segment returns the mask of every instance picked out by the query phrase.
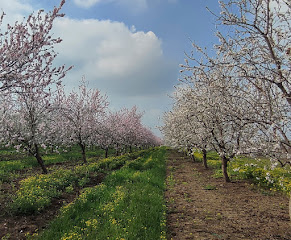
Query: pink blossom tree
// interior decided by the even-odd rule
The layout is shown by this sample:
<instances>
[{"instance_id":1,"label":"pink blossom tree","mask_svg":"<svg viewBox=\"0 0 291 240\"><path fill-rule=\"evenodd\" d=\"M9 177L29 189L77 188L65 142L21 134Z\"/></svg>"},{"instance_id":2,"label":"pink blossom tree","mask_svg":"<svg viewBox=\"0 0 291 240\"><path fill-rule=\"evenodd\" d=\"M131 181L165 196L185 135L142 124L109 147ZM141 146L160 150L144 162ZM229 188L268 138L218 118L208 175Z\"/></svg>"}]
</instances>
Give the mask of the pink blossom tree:
<instances>
[{"instance_id":1,"label":"pink blossom tree","mask_svg":"<svg viewBox=\"0 0 291 240\"><path fill-rule=\"evenodd\" d=\"M110 141L112 145L115 148L117 156L121 151L126 151L126 148L129 148L132 152L132 147L137 145L138 138L140 134L142 126L141 121L142 114L137 112L137 107L135 106L131 109L124 108L118 111L113 113L109 113L107 117L106 123L107 129L107 135L110 136Z\"/></svg>"},{"instance_id":2,"label":"pink blossom tree","mask_svg":"<svg viewBox=\"0 0 291 240\"><path fill-rule=\"evenodd\" d=\"M135 106L130 109L124 109L123 112L123 118L122 127L124 128L123 135L124 146L130 148L130 152L132 152L132 147L137 145L137 142L142 129L142 125L141 120L143 114L138 112L138 110L136 106Z\"/></svg>"},{"instance_id":3,"label":"pink blossom tree","mask_svg":"<svg viewBox=\"0 0 291 240\"><path fill-rule=\"evenodd\" d=\"M143 147L156 146L161 144L161 142L149 129L142 125L141 120L142 114L138 112L137 106L130 109L125 108L115 112L109 112L104 120L102 124L100 138L99 136L98 146L101 146L106 151L105 155L107 158L108 149L113 147L118 155L121 150L127 151L126 150L127 147L131 153L133 147Z\"/></svg>"},{"instance_id":4,"label":"pink blossom tree","mask_svg":"<svg viewBox=\"0 0 291 240\"><path fill-rule=\"evenodd\" d=\"M98 89L89 89L86 83L83 79L79 87L79 91L77 92L74 90L67 95L65 93L62 89L59 92L58 104L59 106L59 123L61 127L65 133L66 137L64 140L67 144L77 144L81 147L83 161L86 163L86 150L87 146L96 144L96 136L102 134L102 123L104 119L106 109L108 105L107 98L106 96L102 96Z\"/></svg>"},{"instance_id":5,"label":"pink blossom tree","mask_svg":"<svg viewBox=\"0 0 291 240\"><path fill-rule=\"evenodd\" d=\"M114 148L117 152L118 148L118 145L121 144L122 138L121 136L122 132L120 132L119 124L121 123L121 116L120 111L115 112L109 111L106 115L98 131L98 135L96 135L97 139L96 141L98 146L105 150L105 158L109 157L108 156L108 152L110 148Z\"/></svg>"},{"instance_id":6,"label":"pink blossom tree","mask_svg":"<svg viewBox=\"0 0 291 240\"><path fill-rule=\"evenodd\" d=\"M52 119L50 119L51 113L54 109L52 107L52 101L53 95L49 92L43 90L40 86L36 87L31 87L30 86L20 89L21 91L16 94L10 93L2 103L2 106L4 110L3 118L1 120L1 125L2 141L8 145L13 146L19 151L27 152L36 158L44 173L48 173L42 158L40 149L44 147L44 150L51 141L50 136L51 136L51 132L54 127L51 123Z\"/></svg>"},{"instance_id":7,"label":"pink blossom tree","mask_svg":"<svg viewBox=\"0 0 291 240\"><path fill-rule=\"evenodd\" d=\"M4 91L11 88L18 91L23 90L22 86L30 85L31 87L42 86L47 86L53 83L59 83L69 69L65 69L65 66L55 67L52 66L57 54L54 50L54 45L61 42L61 38L54 38L52 32L53 24L56 18L65 16L60 11L66 0L62 0L59 7L55 7L53 11L46 13L41 10L36 14L29 15L27 19L21 22L17 22L13 25L8 24L7 27L3 30L3 21L5 14L4 12L0 17L0 28L2 31L0 34L0 90Z\"/></svg>"},{"instance_id":8,"label":"pink blossom tree","mask_svg":"<svg viewBox=\"0 0 291 240\"><path fill-rule=\"evenodd\" d=\"M144 126L143 125L140 129L137 140L135 145L139 147L147 148L152 147L158 146L162 145L162 141L159 137L155 136L155 134L148 128Z\"/></svg>"},{"instance_id":9,"label":"pink blossom tree","mask_svg":"<svg viewBox=\"0 0 291 240\"><path fill-rule=\"evenodd\" d=\"M0 34L0 90L4 97L1 103L3 107L3 113L1 129L2 134L1 139L19 150L27 151L35 157L40 165L44 173L48 173L41 157L40 147L45 148L47 143L51 140L51 126L52 99L53 95L51 90L54 84L58 85L67 72L71 68L65 69L65 66L57 67L53 67L53 62L57 55L54 49L54 45L61 42L61 38L53 38L51 32L55 19L64 15L59 13L65 2L64 0L51 12L45 13L41 10L36 14L31 14L27 19L22 22L17 22L13 25L8 24L4 32ZM3 24L4 12L0 18L0 25L3 31Z\"/></svg>"}]
</instances>

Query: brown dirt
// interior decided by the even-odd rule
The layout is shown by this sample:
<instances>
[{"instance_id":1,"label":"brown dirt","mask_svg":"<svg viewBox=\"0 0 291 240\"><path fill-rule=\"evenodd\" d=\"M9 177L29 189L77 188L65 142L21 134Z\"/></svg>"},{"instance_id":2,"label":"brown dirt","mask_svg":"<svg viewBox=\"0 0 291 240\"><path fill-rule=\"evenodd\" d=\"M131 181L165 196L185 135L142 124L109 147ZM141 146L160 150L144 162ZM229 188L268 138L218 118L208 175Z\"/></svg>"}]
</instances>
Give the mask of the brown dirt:
<instances>
[{"instance_id":1,"label":"brown dirt","mask_svg":"<svg viewBox=\"0 0 291 240\"><path fill-rule=\"evenodd\" d=\"M52 200L52 204L40 213L32 215L28 215L22 216L23 215L16 216L9 212L7 209L10 199L9 195L16 191L13 189L12 185L7 183L2 185L0 189L1 193L0 204L0 239L5 235L9 234L9 239L14 240L19 240L26 239L25 235L28 233L32 234L39 230L44 229L49 223L52 220L56 217L58 213L60 208L65 204L72 202L79 194L81 189L80 187L76 187L73 193L63 193L59 198L55 198ZM98 176L94 175L90 176L90 181L83 187L92 187L98 184L104 180L105 174L103 173L98 173ZM18 185L18 181L14 179L15 185Z\"/></svg>"},{"instance_id":2,"label":"brown dirt","mask_svg":"<svg viewBox=\"0 0 291 240\"><path fill-rule=\"evenodd\" d=\"M230 240L291 240L291 225L288 213L288 198L278 193L275 193L253 187L250 182L244 181L237 181L230 183L224 183L223 179L212 178L213 170L205 170L200 162L195 162L172 150L167 161L167 189L165 194L167 202L168 216L167 214L168 234L168 239L179 240L187 239L208 240L220 240L218 239Z\"/></svg>"}]
</instances>

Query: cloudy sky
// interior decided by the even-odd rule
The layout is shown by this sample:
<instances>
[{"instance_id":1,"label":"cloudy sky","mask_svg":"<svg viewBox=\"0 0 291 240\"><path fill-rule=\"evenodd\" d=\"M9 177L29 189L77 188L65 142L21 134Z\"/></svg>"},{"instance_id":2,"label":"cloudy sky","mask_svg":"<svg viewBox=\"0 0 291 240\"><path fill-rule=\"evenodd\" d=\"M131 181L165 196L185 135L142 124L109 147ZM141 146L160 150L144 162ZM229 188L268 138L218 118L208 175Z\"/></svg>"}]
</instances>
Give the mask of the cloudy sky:
<instances>
[{"instance_id":1,"label":"cloudy sky","mask_svg":"<svg viewBox=\"0 0 291 240\"><path fill-rule=\"evenodd\" d=\"M160 136L159 132L155 127L162 124L161 118L164 112L171 109L171 100L168 96L174 91L173 85L178 84L179 72L179 64L184 62L184 51L189 52L191 48L190 40L207 47L211 47L215 42L215 18L205 9L208 7L215 12L219 12L218 0L67 0L61 12L67 15L56 22L53 30L55 36L60 36L64 41L56 47L59 54L57 60L59 64L73 65L74 67L63 81L68 91L77 86L84 74L91 88L97 88L107 95L110 102L110 107L115 110L125 107L129 108L136 104L140 110L145 112L143 119L144 124L151 128L156 134ZM60 0L0 0L0 9L6 13L5 21L11 23L39 9L51 10L60 4Z\"/></svg>"}]
</instances>

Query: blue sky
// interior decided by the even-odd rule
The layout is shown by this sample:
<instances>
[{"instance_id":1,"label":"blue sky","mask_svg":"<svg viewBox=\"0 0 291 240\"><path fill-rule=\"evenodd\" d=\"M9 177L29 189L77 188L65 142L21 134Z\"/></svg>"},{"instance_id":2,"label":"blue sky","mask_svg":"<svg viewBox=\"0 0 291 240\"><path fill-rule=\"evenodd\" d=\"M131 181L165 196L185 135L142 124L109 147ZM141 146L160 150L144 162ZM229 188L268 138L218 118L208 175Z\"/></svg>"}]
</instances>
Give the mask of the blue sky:
<instances>
[{"instance_id":1,"label":"blue sky","mask_svg":"<svg viewBox=\"0 0 291 240\"><path fill-rule=\"evenodd\" d=\"M178 84L179 72L179 66L184 60L184 51L189 52L191 48L190 39L201 45L210 48L216 42L215 33L215 19L206 9L206 5L215 12L219 12L218 0L67 0L62 10L66 17L58 20L53 29L55 36L60 36L64 41L56 47L59 54L56 64L74 65L73 69L63 81L68 91L77 86L84 74L91 88L97 88L107 95L111 104L110 108L116 110L123 107L131 107L136 104L140 110L145 112L143 119L144 124L151 128L160 137L160 132L154 128L162 123L161 118L164 112L171 109L171 100L168 96L174 91L174 85ZM47 11L51 10L61 1L53 0L0 0L0 9L6 12L6 21L11 23L17 19L41 8Z\"/></svg>"}]
</instances>

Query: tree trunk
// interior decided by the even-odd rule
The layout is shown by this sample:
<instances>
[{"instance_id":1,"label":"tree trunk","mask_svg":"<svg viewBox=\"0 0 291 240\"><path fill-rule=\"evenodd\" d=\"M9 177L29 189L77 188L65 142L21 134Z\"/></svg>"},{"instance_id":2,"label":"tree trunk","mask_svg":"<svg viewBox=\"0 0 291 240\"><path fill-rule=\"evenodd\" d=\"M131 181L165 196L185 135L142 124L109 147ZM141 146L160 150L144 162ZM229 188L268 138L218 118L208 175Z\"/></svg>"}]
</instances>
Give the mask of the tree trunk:
<instances>
[{"instance_id":1,"label":"tree trunk","mask_svg":"<svg viewBox=\"0 0 291 240\"><path fill-rule=\"evenodd\" d=\"M191 153L190 155L193 162L196 162L194 155Z\"/></svg>"},{"instance_id":2,"label":"tree trunk","mask_svg":"<svg viewBox=\"0 0 291 240\"><path fill-rule=\"evenodd\" d=\"M79 143L80 146L82 151L82 158L84 163L87 163L86 154L86 148L85 144Z\"/></svg>"},{"instance_id":3,"label":"tree trunk","mask_svg":"<svg viewBox=\"0 0 291 240\"><path fill-rule=\"evenodd\" d=\"M132 153L132 146L130 146L129 149L130 153Z\"/></svg>"},{"instance_id":4,"label":"tree trunk","mask_svg":"<svg viewBox=\"0 0 291 240\"><path fill-rule=\"evenodd\" d=\"M203 156L203 164L206 169L208 168L207 161L207 153L206 149L204 149L202 150Z\"/></svg>"},{"instance_id":5,"label":"tree trunk","mask_svg":"<svg viewBox=\"0 0 291 240\"><path fill-rule=\"evenodd\" d=\"M223 156L222 159L222 171L224 176L225 182L231 182L227 172L227 166L229 159L225 156Z\"/></svg>"},{"instance_id":6,"label":"tree trunk","mask_svg":"<svg viewBox=\"0 0 291 240\"><path fill-rule=\"evenodd\" d=\"M38 145L36 143L35 145L35 156L38 162L41 167L44 174L47 174L48 173L43 161L43 160L40 154Z\"/></svg>"},{"instance_id":7,"label":"tree trunk","mask_svg":"<svg viewBox=\"0 0 291 240\"><path fill-rule=\"evenodd\" d=\"M108 158L108 150L110 149L106 148L105 151L105 158Z\"/></svg>"},{"instance_id":8,"label":"tree trunk","mask_svg":"<svg viewBox=\"0 0 291 240\"><path fill-rule=\"evenodd\" d=\"M193 162L195 162L195 157L194 156L191 148L188 148L188 154Z\"/></svg>"},{"instance_id":9,"label":"tree trunk","mask_svg":"<svg viewBox=\"0 0 291 240\"><path fill-rule=\"evenodd\" d=\"M116 151L115 155L118 156L119 152L118 148L119 150L119 145L117 144L115 149Z\"/></svg>"}]
</instances>

